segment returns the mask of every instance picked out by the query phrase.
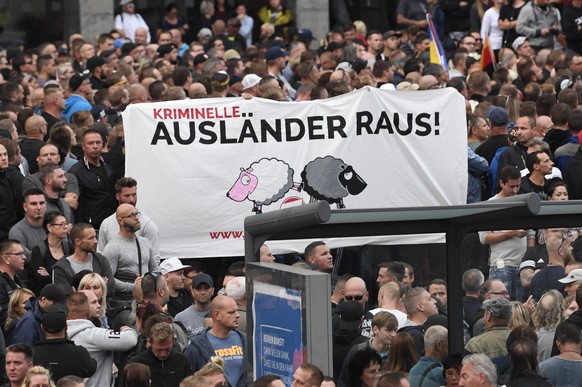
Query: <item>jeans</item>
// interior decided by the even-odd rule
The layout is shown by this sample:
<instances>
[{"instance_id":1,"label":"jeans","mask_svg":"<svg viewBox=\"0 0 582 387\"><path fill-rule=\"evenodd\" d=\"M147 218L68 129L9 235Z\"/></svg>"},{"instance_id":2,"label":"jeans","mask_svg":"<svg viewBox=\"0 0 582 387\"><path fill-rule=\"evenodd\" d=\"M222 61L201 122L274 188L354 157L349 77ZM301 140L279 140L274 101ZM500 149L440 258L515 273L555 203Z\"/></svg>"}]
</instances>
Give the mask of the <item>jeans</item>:
<instances>
[{"instance_id":1,"label":"jeans","mask_svg":"<svg viewBox=\"0 0 582 387\"><path fill-rule=\"evenodd\" d=\"M503 269L499 269L495 266L491 266L489 276L490 279L497 279L501 280L504 284L509 293L511 301L522 301L524 292L519 276L518 267L508 266L504 267Z\"/></svg>"}]
</instances>

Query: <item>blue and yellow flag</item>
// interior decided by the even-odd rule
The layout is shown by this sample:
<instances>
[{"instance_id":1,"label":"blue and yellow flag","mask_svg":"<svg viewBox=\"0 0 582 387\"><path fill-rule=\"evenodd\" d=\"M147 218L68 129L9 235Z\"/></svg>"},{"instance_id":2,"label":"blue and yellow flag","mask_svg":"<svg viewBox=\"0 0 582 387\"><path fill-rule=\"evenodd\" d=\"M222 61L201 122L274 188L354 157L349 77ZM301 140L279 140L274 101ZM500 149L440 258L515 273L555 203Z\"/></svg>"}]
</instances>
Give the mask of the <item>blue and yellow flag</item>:
<instances>
[{"instance_id":1,"label":"blue and yellow flag","mask_svg":"<svg viewBox=\"0 0 582 387\"><path fill-rule=\"evenodd\" d=\"M428 33L430 40L430 63L434 63L442 65L447 71L449 69L448 65L448 61L446 60L446 56L441 43L438 36L437 32L431 17L429 13L427 13L426 16L428 24Z\"/></svg>"}]
</instances>

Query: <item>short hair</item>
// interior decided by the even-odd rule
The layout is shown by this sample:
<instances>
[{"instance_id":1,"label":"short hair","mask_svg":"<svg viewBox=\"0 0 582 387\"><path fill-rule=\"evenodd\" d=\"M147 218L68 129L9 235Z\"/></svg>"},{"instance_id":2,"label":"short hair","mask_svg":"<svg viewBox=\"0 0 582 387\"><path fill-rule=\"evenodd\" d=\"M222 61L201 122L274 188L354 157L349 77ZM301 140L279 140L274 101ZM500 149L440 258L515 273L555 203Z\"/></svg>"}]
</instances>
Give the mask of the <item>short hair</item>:
<instances>
[{"instance_id":1,"label":"short hair","mask_svg":"<svg viewBox=\"0 0 582 387\"><path fill-rule=\"evenodd\" d=\"M569 321L564 321L557 326L555 333L555 340L563 344L568 343L580 344L582 341L582 333L580 329L574 324Z\"/></svg>"},{"instance_id":2,"label":"short hair","mask_svg":"<svg viewBox=\"0 0 582 387\"><path fill-rule=\"evenodd\" d=\"M555 106L556 102L555 96L551 94L542 94L537 98L536 105L536 112L538 116L545 115L550 116L553 106Z\"/></svg>"},{"instance_id":3,"label":"short hair","mask_svg":"<svg viewBox=\"0 0 582 387\"><path fill-rule=\"evenodd\" d=\"M83 383L83 379L77 376L71 375L66 375L68 376L61 377L58 381L56 385L56 387L76 387L80 384ZM142 364L140 363L133 363L136 364Z\"/></svg>"},{"instance_id":4,"label":"short hair","mask_svg":"<svg viewBox=\"0 0 582 387\"><path fill-rule=\"evenodd\" d=\"M12 248L12 246L16 244L20 245L20 241L13 239L9 239L1 241L0 242L0 256L3 255L8 252L8 250Z\"/></svg>"},{"instance_id":5,"label":"short hair","mask_svg":"<svg viewBox=\"0 0 582 387\"><path fill-rule=\"evenodd\" d=\"M148 91L150 95L153 100L161 100L166 92L167 90L167 86L164 82L160 80L156 80L149 85L148 90Z\"/></svg>"},{"instance_id":6,"label":"short hair","mask_svg":"<svg viewBox=\"0 0 582 387\"><path fill-rule=\"evenodd\" d=\"M385 268L397 278L397 281L402 282L403 279L405 275L405 267L401 262L395 261L390 261L392 262L387 262L379 264L379 268Z\"/></svg>"},{"instance_id":7,"label":"short hair","mask_svg":"<svg viewBox=\"0 0 582 387\"><path fill-rule=\"evenodd\" d=\"M48 230L47 228L50 223L51 225L53 221L60 216L64 217L66 218L64 214L62 212L58 211L52 211L45 213L43 220L43 227L48 234Z\"/></svg>"},{"instance_id":8,"label":"short hair","mask_svg":"<svg viewBox=\"0 0 582 387\"><path fill-rule=\"evenodd\" d=\"M141 363L128 363L124 368L122 374L122 378L125 387L138 387L150 385L150 370L149 366Z\"/></svg>"},{"instance_id":9,"label":"short hair","mask_svg":"<svg viewBox=\"0 0 582 387\"><path fill-rule=\"evenodd\" d=\"M425 351L429 350L433 348L440 342L448 340L448 332L447 328L440 325L434 325L429 327L424 334L424 345Z\"/></svg>"},{"instance_id":10,"label":"short hair","mask_svg":"<svg viewBox=\"0 0 582 387\"><path fill-rule=\"evenodd\" d=\"M521 179L521 175L519 171L514 166L510 165L504 167L500 170L498 178L504 183L506 183L510 180Z\"/></svg>"},{"instance_id":11,"label":"short hair","mask_svg":"<svg viewBox=\"0 0 582 387\"><path fill-rule=\"evenodd\" d=\"M116 193L121 193L122 189L125 188L132 188L137 186L137 181L134 179L130 177L121 177L116 181L115 185L115 189Z\"/></svg>"},{"instance_id":12,"label":"short hair","mask_svg":"<svg viewBox=\"0 0 582 387\"><path fill-rule=\"evenodd\" d=\"M44 186L47 177L52 177L52 176L57 169L62 169L62 166L57 164L49 164L42 166L39 171L39 178L41 182L42 185Z\"/></svg>"},{"instance_id":13,"label":"short hair","mask_svg":"<svg viewBox=\"0 0 582 387\"><path fill-rule=\"evenodd\" d=\"M469 269L463 273L462 282L462 288L467 292L478 292L480 288L484 281L484 276L480 269Z\"/></svg>"},{"instance_id":14,"label":"short hair","mask_svg":"<svg viewBox=\"0 0 582 387\"><path fill-rule=\"evenodd\" d=\"M550 111L550 116L554 125L566 125L568 122L568 118L570 114L571 110L570 106L564 103L558 103L554 105Z\"/></svg>"},{"instance_id":15,"label":"short hair","mask_svg":"<svg viewBox=\"0 0 582 387\"><path fill-rule=\"evenodd\" d=\"M557 99L558 103L564 103L568 105L573 109L577 108L578 102L578 93L573 89L569 88L561 90L558 94L558 98Z\"/></svg>"},{"instance_id":16,"label":"short hair","mask_svg":"<svg viewBox=\"0 0 582 387\"><path fill-rule=\"evenodd\" d=\"M407 373L403 372L387 371L378 373L375 377L374 382L374 386L389 387L401 387L402 383L402 379L407 379L408 377Z\"/></svg>"},{"instance_id":17,"label":"short hair","mask_svg":"<svg viewBox=\"0 0 582 387\"><path fill-rule=\"evenodd\" d=\"M379 60L381 61L376 61L373 66L372 72L373 76L378 78L383 76L384 72L390 69L392 65L389 61L385 60Z\"/></svg>"},{"instance_id":18,"label":"short hair","mask_svg":"<svg viewBox=\"0 0 582 387\"><path fill-rule=\"evenodd\" d=\"M322 383L324 375L320 368L310 363L303 363L297 368L301 368L304 371L308 372L310 374L309 381L310 384L319 386Z\"/></svg>"},{"instance_id":19,"label":"short hair","mask_svg":"<svg viewBox=\"0 0 582 387\"><path fill-rule=\"evenodd\" d=\"M476 91L481 91L485 90L490 81L490 77L486 72L482 71L476 71L471 74L468 80L468 84L471 90Z\"/></svg>"},{"instance_id":20,"label":"short hair","mask_svg":"<svg viewBox=\"0 0 582 387\"><path fill-rule=\"evenodd\" d=\"M503 282L499 279L495 278L490 278L486 280L485 280L479 289L479 292L480 298L484 299L486 295L490 292L492 288L492 284L497 281L498 282Z\"/></svg>"},{"instance_id":21,"label":"short hair","mask_svg":"<svg viewBox=\"0 0 582 387\"><path fill-rule=\"evenodd\" d=\"M578 109L573 109L570 113L568 119L568 126L572 133L574 134L579 133L582 129L582 111Z\"/></svg>"},{"instance_id":22,"label":"short hair","mask_svg":"<svg viewBox=\"0 0 582 387\"><path fill-rule=\"evenodd\" d=\"M446 281L440 278L435 278L437 279L433 279L429 284L428 283L427 290L431 288L429 287L432 285L444 285L446 288L447 284Z\"/></svg>"},{"instance_id":23,"label":"short hair","mask_svg":"<svg viewBox=\"0 0 582 387\"><path fill-rule=\"evenodd\" d=\"M542 151L535 151L528 154L527 153L526 160L526 168L531 172L532 172L535 164L539 164L540 161L538 156L544 153L546 153Z\"/></svg>"},{"instance_id":24,"label":"short hair","mask_svg":"<svg viewBox=\"0 0 582 387\"><path fill-rule=\"evenodd\" d=\"M277 375L264 375L262 376L253 382L252 387L270 387L272 382L276 380L281 380L281 377Z\"/></svg>"},{"instance_id":25,"label":"short hair","mask_svg":"<svg viewBox=\"0 0 582 387\"><path fill-rule=\"evenodd\" d=\"M40 195L44 196L44 192L40 189L38 188L31 188L24 193L23 197L25 202L27 198L31 196L35 196Z\"/></svg>"},{"instance_id":26,"label":"short hair","mask_svg":"<svg viewBox=\"0 0 582 387\"><path fill-rule=\"evenodd\" d=\"M186 67L178 67L173 71L172 76L172 78L175 86L183 86L187 81L189 76L191 76L190 70Z\"/></svg>"},{"instance_id":27,"label":"short hair","mask_svg":"<svg viewBox=\"0 0 582 387\"><path fill-rule=\"evenodd\" d=\"M147 336L150 341L166 342L169 340L173 340L174 336L172 325L167 323L160 323L153 325Z\"/></svg>"},{"instance_id":28,"label":"short hair","mask_svg":"<svg viewBox=\"0 0 582 387\"><path fill-rule=\"evenodd\" d=\"M488 382L493 385L497 385L497 374L496 367L488 356L482 353L475 353L477 354L472 354L465 357L462 362L463 365L469 364L473 366L473 370L478 374L484 374Z\"/></svg>"},{"instance_id":29,"label":"short hair","mask_svg":"<svg viewBox=\"0 0 582 387\"><path fill-rule=\"evenodd\" d=\"M81 239L86 229L93 228L91 224L85 223L77 223L72 227L71 231L70 236L72 242L74 243L76 239Z\"/></svg>"},{"instance_id":30,"label":"short hair","mask_svg":"<svg viewBox=\"0 0 582 387\"><path fill-rule=\"evenodd\" d=\"M232 298L236 301L240 300L244 298L246 294L246 280L244 276L238 276L227 283L225 290L225 295Z\"/></svg>"},{"instance_id":31,"label":"short hair","mask_svg":"<svg viewBox=\"0 0 582 387\"><path fill-rule=\"evenodd\" d=\"M524 86L523 97L523 101L532 101L536 102L541 94L541 88L539 84L535 82L529 82Z\"/></svg>"},{"instance_id":32,"label":"short hair","mask_svg":"<svg viewBox=\"0 0 582 387\"><path fill-rule=\"evenodd\" d=\"M324 245L326 245L326 243L322 241L316 241L311 243L305 248L304 253L305 260L306 259L313 254L314 254L316 247Z\"/></svg>"},{"instance_id":33,"label":"short hair","mask_svg":"<svg viewBox=\"0 0 582 387\"><path fill-rule=\"evenodd\" d=\"M9 138L0 138L0 145L3 145L6 149L9 162L13 162L17 151L17 142Z\"/></svg>"},{"instance_id":34,"label":"short hair","mask_svg":"<svg viewBox=\"0 0 582 387\"><path fill-rule=\"evenodd\" d=\"M7 347L6 349L6 353L10 352L13 353L23 353L27 362L33 362L34 352L33 348L30 346L26 344L20 343L16 343L18 344L13 344Z\"/></svg>"},{"instance_id":35,"label":"short hair","mask_svg":"<svg viewBox=\"0 0 582 387\"><path fill-rule=\"evenodd\" d=\"M396 317L391 313L387 311L380 311L374 315L371 322L372 327L377 326L379 329L384 328L388 329L390 331L394 330L395 331L397 330L399 325Z\"/></svg>"},{"instance_id":36,"label":"short hair","mask_svg":"<svg viewBox=\"0 0 582 387\"><path fill-rule=\"evenodd\" d=\"M407 313L409 314L415 311L416 305L419 301L421 296L426 292L426 289L422 287L414 287L408 290L407 290L404 296L403 301L404 306Z\"/></svg>"}]
</instances>

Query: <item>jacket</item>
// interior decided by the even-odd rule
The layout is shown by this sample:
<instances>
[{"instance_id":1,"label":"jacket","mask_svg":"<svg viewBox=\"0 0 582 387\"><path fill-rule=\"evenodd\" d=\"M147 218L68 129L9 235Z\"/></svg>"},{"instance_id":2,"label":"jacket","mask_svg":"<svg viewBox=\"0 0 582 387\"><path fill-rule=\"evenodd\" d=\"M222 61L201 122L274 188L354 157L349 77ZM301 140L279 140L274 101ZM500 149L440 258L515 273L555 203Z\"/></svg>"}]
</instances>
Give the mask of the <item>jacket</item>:
<instances>
[{"instance_id":1,"label":"jacket","mask_svg":"<svg viewBox=\"0 0 582 387\"><path fill-rule=\"evenodd\" d=\"M582 147L580 147L576 153L568 162L562 171L562 174L565 182L568 186L569 200L575 200L582 199L582 174L580 173L582 166Z\"/></svg>"},{"instance_id":2,"label":"jacket","mask_svg":"<svg viewBox=\"0 0 582 387\"><path fill-rule=\"evenodd\" d=\"M72 289L71 287L73 276L76 274L73 270L70 263L66 258L61 258L53 267L53 283L60 284L63 288L67 296L71 293ZM93 271L101 275L104 279L107 278L106 282L107 286L107 293L108 297L115 293L115 283L109 262L104 256L96 252L91 253L92 254L93 260Z\"/></svg>"},{"instance_id":3,"label":"jacket","mask_svg":"<svg viewBox=\"0 0 582 387\"><path fill-rule=\"evenodd\" d=\"M127 362L129 363L139 363L147 365L150 370L151 386L168 387L178 387L182 379L192 374L192 370L188 361L184 354L178 352L172 351L167 359L163 360L159 360L152 352L151 349L146 349Z\"/></svg>"},{"instance_id":4,"label":"jacket","mask_svg":"<svg viewBox=\"0 0 582 387\"><path fill-rule=\"evenodd\" d=\"M10 297L15 290L22 287L19 277L15 275L13 280L7 273L0 271L0 326L4 327L8 314L8 305Z\"/></svg>"},{"instance_id":5,"label":"jacket","mask_svg":"<svg viewBox=\"0 0 582 387\"><path fill-rule=\"evenodd\" d=\"M78 377L85 378L91 377L95 373L97 366L96 360L91 357L87 349L76 345L75 343L67 339L63 338L61 339L53 339L41 341L34 345L34 353L33 364L37 365L41 365L50 370L53 380L58 380L63 377L69 375L74 375Z\"/></svg>"},{"instance_id":6,"label":"jacket","mask_svg":"<svg viewBox=\"0 0 582 387\"><path fill-rule=\"evenodd\" d=\"M12 226L17 223L22 216L22 200L18 199L22 197L17 195L17 188L7 174L9 174L8 169L4 170L0 170L0 240L8 239L8 234Z\"/></svg>"},{"instance_id":7,"label":"jacket","mask_svg":"<svg viewBox=\"0 0 582 387\"><path fill-rule=\"evenodd\" d=\"M541 30L545 28L549 29L553 28L561 32L561 27L559 17L559 12L556 8L549 4L547 5L545 10L536 5L532 0L523 6L517 19L516 32L520 35L527 37L533 47L537 49L542 48L554 49L554 35L550 33L544 36L541 35Z\"/></svg>"},{"instance_id":8,"label":"jacket","mask_svg":"<svg viewBox=\"0 0 582 387\"><path fill-rule=\"evenodd\" d=\"M134 347L137 342L137 333L132 329L127 329L121 332L117 332L103 328L97 328L91 321L84 319L67 320L67 332L70 339L77 345L86 348L89 352L92 358L97 361L97 368L95 374L91 377L85 380L86 387L97 387L110 386L112 379L113 351L126 351Z\"/></svg>"},{"instance_id":9,"label":"jacket","mask_svg":"<svg viewBox=\"0 0 582 387\"><path fill-rule=\"evenodd\" d=\"M190 336L191 343L185 348L184 353L193 371L196 372L209 362L212 356L215 356L214 350L211 345L207 337L207 332L212 328L208 328L198 334ZM246 344L246 335L241 331L235 329L234 331L240 336L243 347L243 365L241 368L239 378L236 386L231 387L243 387L247 385L247 375L246 368L248 352L247 352L248 348Z\"/></svg>"},{"instance_id":10,"label":"jacket","mask_svg":"<svg viewBox=\"0 0 582 387\"><path fill-rule=\"evenodd\" d=\"M92 106L87 100L87 99L77 94L72 94L65 102L65 109L62 114L63 118L70 123L72 115L80 111L92 111Z\"/></svg>"},{"instance_id":11,"label":"jacket","mask_svg":"<svg viewBox=\"0 0 582 387\"><path fill-rule=\"evenodd\" d=\"M27 311L20 319L16 325L12 334L7 343L9 345L19 343L23 343L31 346L45 339L45 334L41 327L42 310L37 299L32 309Z\"/></svg>"}]
</instances>

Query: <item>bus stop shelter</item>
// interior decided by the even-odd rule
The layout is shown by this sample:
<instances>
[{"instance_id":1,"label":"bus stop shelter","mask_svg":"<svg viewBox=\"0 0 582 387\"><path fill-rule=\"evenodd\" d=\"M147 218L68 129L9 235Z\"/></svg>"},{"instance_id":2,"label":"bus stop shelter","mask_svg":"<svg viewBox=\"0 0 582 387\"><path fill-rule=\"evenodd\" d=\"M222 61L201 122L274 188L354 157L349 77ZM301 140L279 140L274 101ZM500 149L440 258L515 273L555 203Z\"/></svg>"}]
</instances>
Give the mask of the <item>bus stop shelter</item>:
<instances>
[{"instance_id":1,"label":"bus stop shelter","mask_svg":"<svg viewBox=\"0 0 582 387\"><path fill-rule=\"evenodd\" d=\"M270 212L245 218L244 234L245 238L245 262L257 262L261 245L269 240L324 240L328 238L347 238L361 236L371 236L444 233L446 240L446 259L448 294L449 353L462 353L464 346L463 338L462 277L462 259L460 251L461 242L466 235L472 232L515 229L537 229L557 227L575 227L582 226L582 200L570 201L542 201L537 194L531 193L497 200L456 206L332 210L327 202L316 202L297 207Z\"/></svg>"}]
</instances>

